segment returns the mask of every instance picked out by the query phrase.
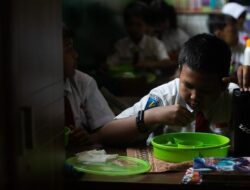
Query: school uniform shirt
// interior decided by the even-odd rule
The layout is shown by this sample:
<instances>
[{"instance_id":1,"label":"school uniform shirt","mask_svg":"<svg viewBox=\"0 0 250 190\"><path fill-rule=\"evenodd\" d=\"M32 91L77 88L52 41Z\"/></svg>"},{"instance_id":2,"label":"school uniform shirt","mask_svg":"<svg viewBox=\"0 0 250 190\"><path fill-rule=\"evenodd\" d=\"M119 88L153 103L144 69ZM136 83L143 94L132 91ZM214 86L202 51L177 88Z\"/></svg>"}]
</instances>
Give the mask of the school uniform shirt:
<instances>
[{"instance_id":1,"label":"school uniform shirt","mask_svg":"<svg viewBox=\"0 0 250 190\"><path fill-rule=\"evenodd\" d=\"M165 106L173 105L178 104L188 109L189 109L187 105L184 100L180 97L179 90L179 77L167 83L157 87L151 90L149 94L143 97L140 101L136 103L131 107L125 110L116 117L116 119L124 118L132 116L137 114L139 110L146 110L154 107ZM210 122L214 124L213 126L211 123L210 128L211 132L220 133L225 133L222 128L217 129L216 123L229 123L231 115L232 97L233 89L238 88L237 84L230 83L226 91L222 93L220 97L206 110L202 110L205 116ZM162 133L171 132L195 132L195 120L188 125L184 127L178 126L174 126L166 125L163 129ZM149 135L150 139L153 137L153 133ZM148 138L148 142L150 141Z\"/></svg>"},{"instance_id":2,"label":"school uniform shirt","mask_svg":"<svg viewBox=\"0 0 250 190\"><path fill-rule=\"evenodd\" d=\"M166 48L167 52L171 52L173 51L180 50L183 44L189 39L189 35L181 29L179 28L176 29L164 32L162 36L162 40Z\"/></svg>"},{"instance_id":3,"label":"school uniform shirt","mask_svg":"<svg viewBox=\"0 0 250 190\"><path fill-rule=\"evenodd\" d=\"M74 75L71 79L67 78L64 85L64 92L68 99L70 103L74 117L75 125L77 127L83 127L90 131L98 128L102 126L113 119L114 119L114 115L110 108L108 104L99 90L95 80L90 76L78 70L76 70Z\"/></svg>"},{"instance_id":4,"label":"school uniform shirt","mask_svg":"<svg viewBox=\"0 0 250 190\"><path fill-rule=\"evenodd\" d=\"M134 42L128 37L121 39L115 44L115 53L111 56L108 59L108 64L112 65L119 64L131 64L133 61L133 57L135 52L139 52L139 60L148 60L146 59L156 60L160 61L165 59L169 59L169 57L167 53L167 51L163 43L155 37L144 35L142 39L138 45L134 44Z\"/></svg>"}]
</instances>

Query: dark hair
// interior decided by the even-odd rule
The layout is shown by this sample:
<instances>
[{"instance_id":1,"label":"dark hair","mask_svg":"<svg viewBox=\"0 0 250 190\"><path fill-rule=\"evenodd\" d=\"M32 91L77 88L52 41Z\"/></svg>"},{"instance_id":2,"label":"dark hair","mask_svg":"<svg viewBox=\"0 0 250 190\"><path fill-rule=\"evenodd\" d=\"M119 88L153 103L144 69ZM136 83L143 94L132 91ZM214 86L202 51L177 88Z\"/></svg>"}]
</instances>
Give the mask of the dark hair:
<instances>
[{"instance_id":1,"label":"dark hair","mask_svg":"<svg viewBox=\"0 0 250 190\"><path fill-rule=\"evenodd\" d=\"M151 13L148 5L145 3L141 1L135 1L137 2L133 2L127 5L124 10L123 15L124 20L125 24L128 24L132 17L138 17L143 19L146 23L150 23L151 21Z\"/></svg>"},{"instance_id":2,"label":"dark hair","mask_svg":"<svg viewBox=\"0 0 250 190\"><path fill-rule=\"evenodd\" d=\"M210 33L214 34L216 30L220 30L224 29L227 24L236 24L237 21L232 16L225 14L210 14L208 18L208 23L207 21L208 28Z\"/></svg>"},{"instance_id":3,"label":"dark hair","mask_svg":"<svg viewBox=\"0 0 250 190\"><path fill-rule=\"evenodd\" d=\"M152 1L151 6L152 13L154 17L155 22L160 23L158 22L163 22L167 20L169 21L170 28L176 29L177 27L177 15L176 11L174 7L166 3L165 1L161 0L154 0L156 1Z\"/></svg>"},{"instance_id":4,"label":"dark hair","mask_svg":"<svg viewBox=\"0 0 250 190\"><path fill-rule=\"evenodd\" d=\"M195 71L201 72L205 74L214 74L220 76L218 77L223 77L228 75L229 71L231 56L231 51L228 45L224 41L213 35L203 33L205 34L199 34L192 37L184 44L180 52L178 61L181 68L185 64L190 68Z\"/></svg>"}]
</instances>

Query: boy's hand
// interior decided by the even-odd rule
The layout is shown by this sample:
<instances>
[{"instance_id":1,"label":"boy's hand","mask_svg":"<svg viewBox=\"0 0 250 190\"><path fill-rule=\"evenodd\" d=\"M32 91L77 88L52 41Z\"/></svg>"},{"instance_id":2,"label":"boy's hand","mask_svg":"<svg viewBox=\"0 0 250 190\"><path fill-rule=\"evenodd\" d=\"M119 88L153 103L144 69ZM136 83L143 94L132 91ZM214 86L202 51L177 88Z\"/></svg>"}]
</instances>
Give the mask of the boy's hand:
<instances>
[{"instance_id":1,"label":"boy's hand","mask_svg":"<svg viewBox=\"0 0 250 190\"><path fill-rule=\"evenodd\" d=\"M81 145L86 145L91 144L90 136L88 132L82 128L76 127L72 128L71 129L71 135L70 133L69 139L70 143Z\"/></svg>"},{"instance_id":2,"label":"boy's hand","mask_svg":"<svg viewBox=\"0 0 250 190\"><path fill-rule=\"evenodd\" d=\"M221 80L223 80L223 82L227 83L231 82L238 83L238 86L239 84L241 90L244 91L250 91L250 66L246 65L240 65L237 71L237 78L233 77L225 77Z\"/></svg>"},{"instance_id":3,"label":"boy's hand","mask_svg":"<svg viewBox=\"0 0 250 190\"><path fill-rule=\"evenodd\" d=\"M246 91L250 91L250 66L248 65L243 65L239 66L239 67L237 71L238 83L241 89L242 90Z\"/></svg>"},{"instance_id":4,"label":"boy's hand","mask_svg":"<svg viewBox=\"0 0 250 190\"><path fill-rule=\"evenodd\" d=\"M160 114L157 116L160 123L171 125L181 126L185 126L187 125L194 120L194 115L185 108L179 105L173 105L169 106L166 106L158 107L157 114Z\"/></svg>"}]
</instances>

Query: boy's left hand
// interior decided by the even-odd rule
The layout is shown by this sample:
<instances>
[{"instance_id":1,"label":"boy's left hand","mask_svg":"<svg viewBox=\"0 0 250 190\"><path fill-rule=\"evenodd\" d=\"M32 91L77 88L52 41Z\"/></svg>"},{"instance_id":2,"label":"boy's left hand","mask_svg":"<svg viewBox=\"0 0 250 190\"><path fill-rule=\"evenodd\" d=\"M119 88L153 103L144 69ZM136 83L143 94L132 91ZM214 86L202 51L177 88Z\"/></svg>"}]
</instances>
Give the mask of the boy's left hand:
<instances>
[{"instance_id":1,"label":"boy's left hand","mask_svg":"<svg viewBox=\"0 0 250 190\"><path fill-rule=\"evenodd\" d=\"M248 65L240 65L237 71L237 79L234 77L225 77L221 80L226 83L233 82L237 83L237 80L239 86L242 91L250 91L250 66Z\"/></svg>"}]
</instances>

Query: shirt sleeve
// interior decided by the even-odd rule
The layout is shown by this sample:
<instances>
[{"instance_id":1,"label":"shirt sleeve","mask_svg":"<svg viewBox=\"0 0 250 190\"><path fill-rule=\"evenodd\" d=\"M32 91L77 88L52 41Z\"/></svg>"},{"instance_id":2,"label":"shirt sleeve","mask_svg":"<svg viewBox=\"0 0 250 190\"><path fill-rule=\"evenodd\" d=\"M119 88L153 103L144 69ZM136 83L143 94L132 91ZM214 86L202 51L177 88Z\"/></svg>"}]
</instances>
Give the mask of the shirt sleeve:
<instances>
[{"instance_id":1,"label":"shirt sleeve","mask_svg":"<svg viewBox=\"0 0 250 190\"><path fill-rule=\"evenodd\" d=\"M128 108L115 117L115 119L117 119L129 117L137 114L139 110L143 110L145 108L147 100L149 96L150 95L145 95L147 96L144 96L141 100L136 103L131 107Z\"/></svg>"},{"instance_id":2,"label":"shirt sleeve","mask_svg":"<svg viewBox=\"0 0 250 190\"><path fill-rule=\"evenodd\" d=\"M159 93L159 95L152 90L149 94L145 96L139 101L132 106L133 107L128 108L119 114L116 118L117 119L128 117L135 115L139 112L137 111L143 110L152 109L150 108L161 106L163 105L163 101Z\"/></svg>"},{"instance_id":3,"label":"shirt sleeve","mask_svg":"<svg viewBox=\"0 0 250 190\"><path fill-rule=\"evenodd\" d=\"M91 129L95 129L100 127L104 125L108 122L114 119L114 115L109 106L107 102L101 93L94 79L92 79L89 81L86 91L87 89L86 95L87 93L86 100L86 107L88 124L90 125Z\"/></svg>"}]
</instances>

